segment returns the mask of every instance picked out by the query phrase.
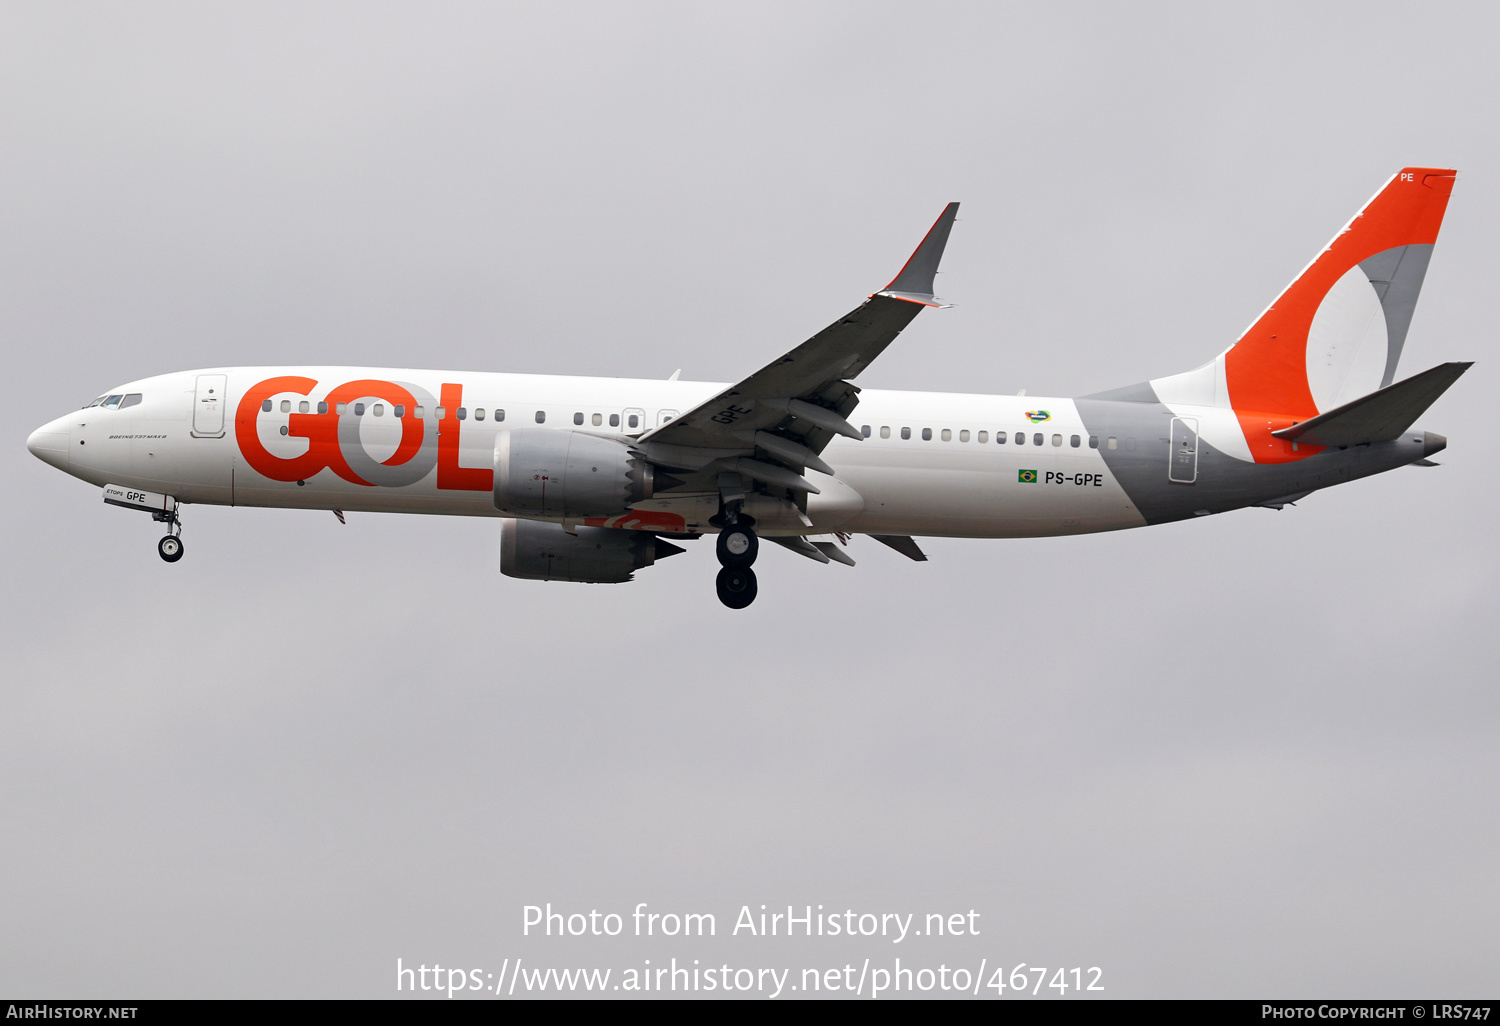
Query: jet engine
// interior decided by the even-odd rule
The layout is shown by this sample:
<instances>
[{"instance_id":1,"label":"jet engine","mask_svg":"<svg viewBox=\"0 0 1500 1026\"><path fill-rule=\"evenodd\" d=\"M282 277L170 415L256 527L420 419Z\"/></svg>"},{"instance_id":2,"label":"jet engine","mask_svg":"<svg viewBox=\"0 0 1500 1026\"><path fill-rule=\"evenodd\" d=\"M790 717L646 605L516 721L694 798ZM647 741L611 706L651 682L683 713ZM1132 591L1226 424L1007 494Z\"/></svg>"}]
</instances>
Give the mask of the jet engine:
<instances>
[{"instance_id":1,"label":"jet engine","mask_svg":"<svg viewBox=\"0 0 1500 1026\"><path fill-rule=\"evenodd\" d=\"M501 572L507 576L524 579L589 583L623 583L631 580L635 570L652 565L657 559L686 551L648 532L598 527L579 527L573 535L555 523L510 519L502 520Z\"/></svg>"},{"instance_id":2,"label":"jet engine","mask_svg":"<svg viewBox=\"0 0 1500 1026\"><path fill-rule=\"evenodd\" d=\"M526 428L498 432L495 444L493 502L499 511L525 517L572 519L613 516L626 512L633 504L653 497L653 466L632 454L627 444L615 439L573 431Z\"/></svg>"}]
</instances>

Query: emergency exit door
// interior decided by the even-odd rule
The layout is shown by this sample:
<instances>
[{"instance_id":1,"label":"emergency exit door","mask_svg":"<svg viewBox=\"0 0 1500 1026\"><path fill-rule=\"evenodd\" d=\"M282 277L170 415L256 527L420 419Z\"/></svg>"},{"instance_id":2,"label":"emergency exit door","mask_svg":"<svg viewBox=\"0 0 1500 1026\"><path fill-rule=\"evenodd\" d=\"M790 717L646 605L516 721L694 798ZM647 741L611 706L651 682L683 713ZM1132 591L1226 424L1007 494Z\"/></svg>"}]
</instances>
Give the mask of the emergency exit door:
<instances>
[{"instance_id":1,"label":"emergency exit door","mask_svg":"<svg viewBox=\"0 0 1500 1026\"><path fill-rule=\"evenodd\" d=\"M1169 480L1175 483L1192 484L1197 480L1198 420L1190 418L1174 418L1171 423L1169 461Z\"/></svg>"}]
</instances>

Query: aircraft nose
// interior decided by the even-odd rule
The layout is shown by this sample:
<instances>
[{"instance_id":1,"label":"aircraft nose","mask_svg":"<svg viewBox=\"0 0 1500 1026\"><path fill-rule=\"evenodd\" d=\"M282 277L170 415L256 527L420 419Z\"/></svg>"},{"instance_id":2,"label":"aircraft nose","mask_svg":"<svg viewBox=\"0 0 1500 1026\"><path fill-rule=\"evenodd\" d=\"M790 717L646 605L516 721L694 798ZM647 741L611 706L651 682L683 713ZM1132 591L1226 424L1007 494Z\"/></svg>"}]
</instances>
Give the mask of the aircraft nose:
<instances>
[{"instance_id":1,"label":"aircraft nose","mask_svg":"<svg viewBox=\"0 0 1500 1026\"><path fill-rule=\"evenodd\" d=\"M33 431L27 441L27 448L33 455L57 469L65 471L69 470L69 459L68 432L66 418L60 418Z\"/></svg>"}]
</instances>

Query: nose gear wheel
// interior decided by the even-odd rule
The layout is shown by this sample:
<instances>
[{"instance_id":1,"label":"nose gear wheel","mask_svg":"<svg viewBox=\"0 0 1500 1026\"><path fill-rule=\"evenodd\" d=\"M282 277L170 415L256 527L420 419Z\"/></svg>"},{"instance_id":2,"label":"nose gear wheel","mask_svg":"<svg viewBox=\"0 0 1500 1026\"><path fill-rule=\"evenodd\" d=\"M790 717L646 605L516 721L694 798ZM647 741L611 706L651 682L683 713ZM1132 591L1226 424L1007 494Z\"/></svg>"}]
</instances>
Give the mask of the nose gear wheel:
<instances>
[{"instance_id":1,"label":"nose gear wheel","mask_svg":"<svg viewBox=\"0 0 1500 1026\"><path fill-rule=\"evenodd\" d=\"M151 515L154 521L168 524L168 534L158 541L158 553L163 560L169 563L174 563L182 558L184 550L181 534L182 528L179 516L175 507L171 511L155 512Z\"/></svg>"}]
</instances>

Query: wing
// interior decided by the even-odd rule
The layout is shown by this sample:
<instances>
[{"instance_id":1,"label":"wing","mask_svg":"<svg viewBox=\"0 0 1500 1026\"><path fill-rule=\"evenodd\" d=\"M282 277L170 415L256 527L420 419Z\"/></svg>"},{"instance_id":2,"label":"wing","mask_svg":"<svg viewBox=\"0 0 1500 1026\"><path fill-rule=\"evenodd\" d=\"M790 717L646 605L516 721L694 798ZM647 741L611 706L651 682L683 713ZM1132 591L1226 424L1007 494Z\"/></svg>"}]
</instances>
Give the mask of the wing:
<instances>
[{"instance_id":1,"label":"wing","mask_svg":"<svg viewBox=\"0 0 1500 1026\"><path fill-rule=\"evenodd\" d=\"M950 202L896 278L854 310L785 355L702 404L636 440L633 446L652 462L691 472L712 469L736 472L775 488L814 493L818 490L799 475L806 466L831 475L832 471L818 456L835 434L862 437L846 420L858 403L858 388L848 381L869 366L925 306L948 307L933 295L934 278L960 204Z\"/></svg>"}]
</instances>

